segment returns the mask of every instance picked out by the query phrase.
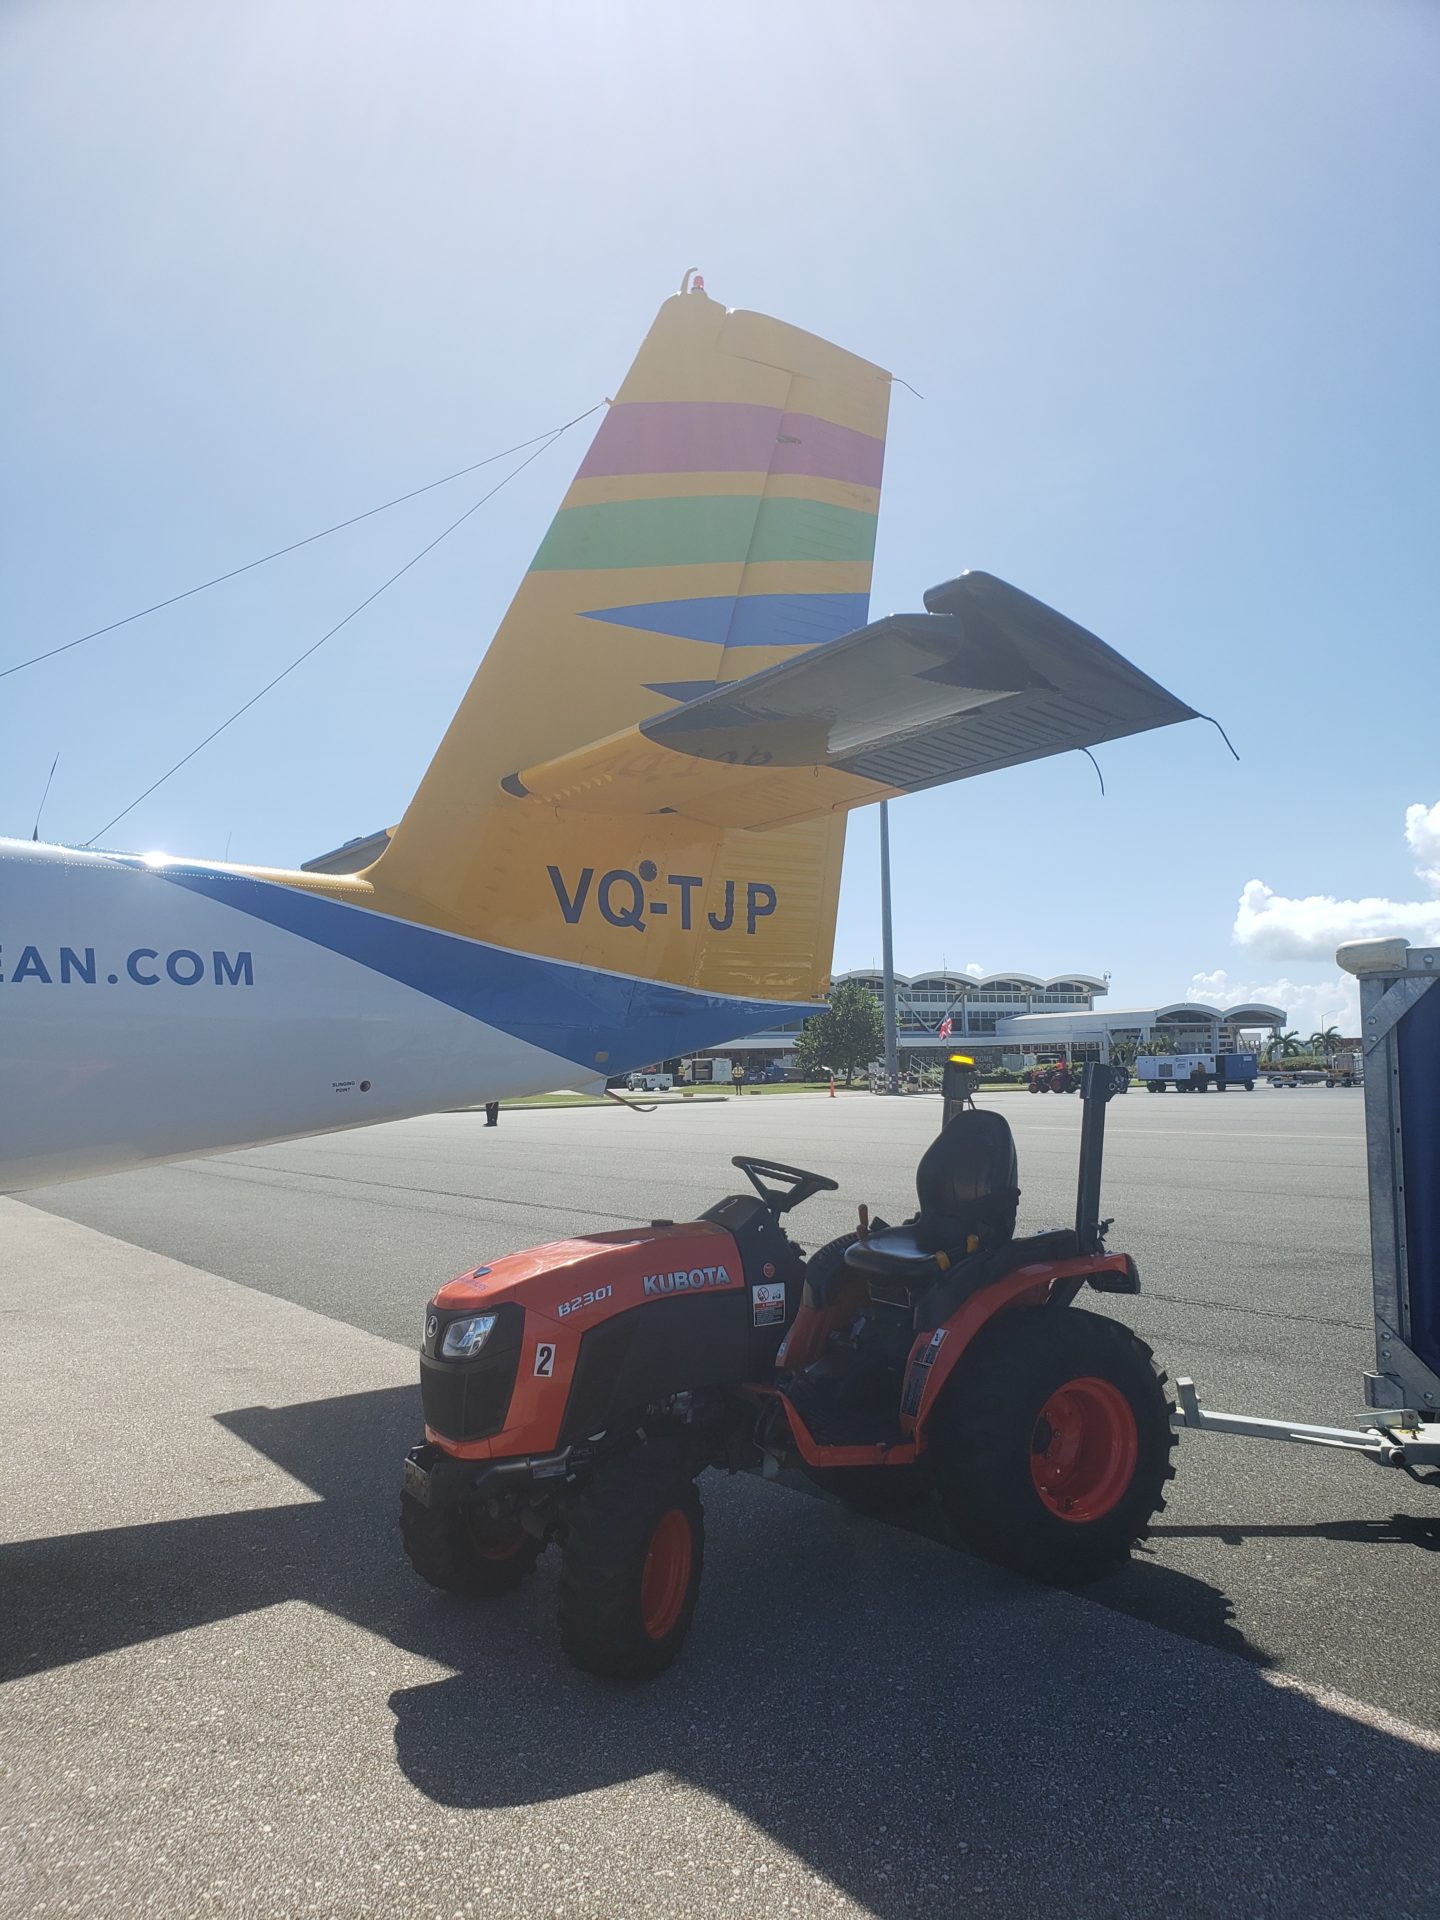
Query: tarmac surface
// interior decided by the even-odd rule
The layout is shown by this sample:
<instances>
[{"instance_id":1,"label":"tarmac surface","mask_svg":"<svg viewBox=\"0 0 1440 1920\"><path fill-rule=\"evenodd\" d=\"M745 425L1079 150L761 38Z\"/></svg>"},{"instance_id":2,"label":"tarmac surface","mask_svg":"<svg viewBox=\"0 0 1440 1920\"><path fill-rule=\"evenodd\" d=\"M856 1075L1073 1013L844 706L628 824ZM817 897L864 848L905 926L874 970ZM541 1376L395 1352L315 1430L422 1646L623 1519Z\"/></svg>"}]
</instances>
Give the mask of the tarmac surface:
<instances>
[{"instance_id":1,"label":"tarmac surface","mask_svg":"<svg viewBox=\"0 0 1440 1920\"><path fill-rule=\"evenodd\" d=\"M812 1247L850 1225L857 1201L901 1218L939 1102L803 1095L678 1104L639 1118L612 1108L450 1115L51 1189L0 1203L0 1306L9 1354L0 1425L9 1463L0 1509L0 1915L486 1916L947 1915L1016 1908L1064 1915L1431 1916L1440 1892L1440 1642L1432 1626L1440 1493L1356 1458L1184 1433L1169 1508L1132 1567L1078 1596L1027 1585L937 1542L750 1479L706 1475L707 1570L693 1633L679 1664L649 1689L620 1690L570 1670L554 1639L555 1555L519 1593L474 1609L429 1593L405 1567L394 1528L399 1461L419 1429L414 1356L424 1301L440 1280L485 1258L589 1225L688 1217L739 1182L728 1157L742 1149L831 1172L842 1185L793 1217ZM1372 1353L1360 1094L1260 1088L1252 1096L1127 1098L1111 1105L1104 1205L1146 1291L1083 1302L1131 1321L1171 1371L1194 1374L1205 1406L1349 1424ZM1013 1121L1021 1160L1023 1230L1067 1221L1073 1209L1078 1101L982 1094Z\"/></svg>"}]
</instances>

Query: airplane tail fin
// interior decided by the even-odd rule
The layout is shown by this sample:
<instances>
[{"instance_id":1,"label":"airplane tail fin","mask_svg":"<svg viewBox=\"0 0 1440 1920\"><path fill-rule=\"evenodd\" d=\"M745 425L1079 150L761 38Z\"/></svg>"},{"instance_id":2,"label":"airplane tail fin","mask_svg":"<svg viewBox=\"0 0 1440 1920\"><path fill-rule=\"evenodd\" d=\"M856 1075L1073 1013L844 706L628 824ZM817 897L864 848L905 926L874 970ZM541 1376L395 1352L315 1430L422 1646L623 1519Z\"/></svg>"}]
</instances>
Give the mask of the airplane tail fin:
<instances>
[{"instance_id":1,"label":"airplane tail fin","mask_svg":"<svg viewBox=\"0 0 1440 1920\"><path fill-rule=\"evenodd\" d=\"M720 996L766 1007L814 1004L828 985L847 811L857 805L1188 718L1192 711L1086 630L1005 583L974 572L928 592L924 612L866 623L890 381L877 366L770 318L724 309L696 290L667 301L613 403L395 837L363 879L379 911L515 953L617 976L616 995Z\"/></svg>"},{"instance_id":2,"label":"airplane tail fin","mask_svg":"<svg viewBox=\"0 0 1440 1920\"><path fill-rule=\"evenodd\" d=\"M891 380L877 365L764 315L727 310L697 288L667 300L642 345L392 841L368 874L378 908L433 926L579 963L753 998L758 951L773 998L812 1000L828 978L844 832L840 813L767 834L762 873L745 828L672 817L589 819L518 806L500 783L517 768L552 762L746 677L804 656L866 622ZM733 904L754 886L783 903L747 934Z\"/></svg>"}]
</instances>

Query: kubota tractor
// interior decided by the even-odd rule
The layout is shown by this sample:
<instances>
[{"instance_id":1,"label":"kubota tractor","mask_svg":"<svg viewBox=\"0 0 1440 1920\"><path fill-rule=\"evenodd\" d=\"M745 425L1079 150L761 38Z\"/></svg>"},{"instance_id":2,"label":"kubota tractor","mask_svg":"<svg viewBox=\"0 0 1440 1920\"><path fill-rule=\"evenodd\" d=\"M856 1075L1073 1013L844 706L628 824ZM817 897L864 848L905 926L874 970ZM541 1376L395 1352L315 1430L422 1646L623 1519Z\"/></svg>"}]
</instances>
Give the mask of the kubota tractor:
<instances>
[{"instance_id":1,"label":"kubota tractor","mask_svg":"<svg viewBox=\"0 0 1440 1920\"><path fill-rule=\"evenodd\" d=\"M1068 1093L1076 1091L1080 1084L1080 1076L1064 1060L1035 1068L1031 1073L1027 1089L1033 1094L1049 1092Z\"/></svg>"},{"instance_id":2,"label":"kubota tractor","mask_svg":"<svg viewBox=\"0 0 1440 1920\"><path fill-rule=\"evenodd\" d=\"M723 1198L698 1221L586 1235L493 1260L443 1286L426 1311L421 1373L426 1438L406 1459L400 1528L412 1565L433 1586L480 1598L515 1588L552 1542L562 1554L558 1618L563 1649L579 1667L623 1679L649 1678L676 1657L696 1607L703 1553L703 1515L695 1480L704 1469L797 1471L856 1508L898 1512L937 1495L962 1540L994 1561L1053 1582L1078 1583L1121 1564L1160 1506L1171 1468L1171 1409L1149 1349L1119 1321L1074 1306L1080 1288L1132 1294L1140 1285L1132 1259L1106 1250L1098 1206L1105 1105L1117 1082L1108 1066L1085 1068L1076 1225L1017 1238L1018 1169L1010 1126L998 1112L963 1108L962 1067L947 1072L945 1123L917 1168L918 1212L899 1228L866 1220L807 1259L781 1225L787 1212L837 1182L816 1173L744 1156L735 1158L755 1192Z\"/></svg>"}]
</instances>

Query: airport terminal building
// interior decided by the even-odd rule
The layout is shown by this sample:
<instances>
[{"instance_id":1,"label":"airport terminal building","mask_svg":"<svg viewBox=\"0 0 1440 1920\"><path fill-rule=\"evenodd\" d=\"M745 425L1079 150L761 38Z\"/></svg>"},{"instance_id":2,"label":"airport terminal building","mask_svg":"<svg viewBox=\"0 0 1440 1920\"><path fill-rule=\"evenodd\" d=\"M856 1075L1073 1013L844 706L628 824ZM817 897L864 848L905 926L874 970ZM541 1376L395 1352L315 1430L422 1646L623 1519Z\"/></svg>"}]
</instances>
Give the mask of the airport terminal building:
<instances>
[{"instance_id":1,"label":"airport terminal building","mask_svg":"<svg viewBox=\"0 0 1440 1920\"><path fill-rule=\"evenodd\" d=\"M1108 992L1108 978L1074 972L1045 979L1017 971L976 976L940 968L913 976L896 975L899 1050L902 1070L937 1062L942 1054L960 1046L983 1067L1027 1064L1036 1059L1096 1058L1118 1045L1181 1052L1233 1051L1284 1029L1289 1017L1283 1008L1249 1001L1227 1008L1181 1000L1145 1008L1112 1008L1096 1005ZM761 1033L742 1036L713 1051L752 1065L789 1061L804 1020L797 1018ZM881 999L884 977L873 967L835 974L832 986L857 981ZM939 1030L947 1015L952 1026L943 1039Z\"/></svg>"},{"instance_id":2,"label":"airport terminal building","mask_svg":"<svg viewBox=\"0 0 1440 1920\"><path fill-rule=\"evenodd\" d=\"M960 1044L987 1063L992 1052L998 1061L1004 1023L1018 1017L1073 1017L1092 1013L1096 999L1108 992L1105 978L1075 973L1044 979L1016 971L979 976L938 968L914 976L896 975L898 1030L902 1064L918 1064ZM786 1059L793 1051L804 1020L798 1017L761 1033L743 1036L714 1051L742 1059L747 1065ZM884 976L876 968L837 973L831 987L857 981L881 1000ZM943 1040L938 1030L948 1015L952 1030Z\"/></svg>"},{"instance_id":3,"label":"airport terminal building","mask_svg":"<svg viewBox=\"0 0 1440 1920\"><path fill-rule=\"evenodd\" d=\"M1287 1027L1288 1011L1266 1003L1241 1002L1225 1009L1204 1003L1182 1001L1151 1008L1104 1009L1071 1016L1028 1014L1005 1021L1003 1032L1008 1046L1046 1059L1063 1050L1069 1057L1096 1057L1115 1045L1133 1046L1140 1052L1169 1053L1254 1051Z\"/></svg>"}]
</instances>

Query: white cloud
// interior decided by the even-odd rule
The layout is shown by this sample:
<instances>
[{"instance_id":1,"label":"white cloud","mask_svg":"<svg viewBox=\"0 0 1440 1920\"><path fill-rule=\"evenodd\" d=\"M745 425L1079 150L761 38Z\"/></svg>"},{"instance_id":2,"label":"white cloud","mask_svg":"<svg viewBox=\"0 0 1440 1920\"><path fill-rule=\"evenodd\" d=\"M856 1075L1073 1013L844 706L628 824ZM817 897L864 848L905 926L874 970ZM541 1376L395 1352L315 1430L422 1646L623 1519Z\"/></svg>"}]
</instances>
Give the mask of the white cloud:
<instances>
[{"instance_id":1,"label":"white cloud","mask_svg":"<svg viewBox=\"0 0 1440 1920\"><path fill-rule=\"evenodd\" d=\"M1417 871L1427 884L1440 894L1440 802L1427 809L1421 804L1410 805L1406 813L1405 837L1417 859Z\"/></svg>"},{"instance_id":2,"label":"white cloud","mask_svg":"<svg viewBox=\"0 0 1440 1920\"><path fill-rule=\"evenodd\" d=\"M972 962L966 964L963 970L966 974L978 979L983 977L983 970L978 963Z\"/></svg>"},{"instance_id":3,"label":"white cloud","mask_svg":"<svg viewBox=\"0 0 1440 1920\"><path fill-rule=\"evenodd\" d=\"M1227 969L1195 974L1184 998L1223 1007L1256 1001L1285 1009L1288 1027L1305 1036L1324 1027L1337 1026L1342 1034L1353 1035L1359 1032L1358 982L1351 976L1338 973L1317 982L1299 983L1283 976L1266 980L1232 979Z\"/></svg>"},{"instance_id":4,"label":"white cloud","mask_svg":"<svg viewBox=\"0 0 1440 1920\"><path fill-rule=\"evenodd\" d=\"M1242 891L1233 930L1236 942L1264 958L1278 960L1329 959L1343 942L1372 937L1400 937L1417 944L1440 944L1440 899L1403 903L1376 896L1347 900L1321 894L1297 898L1280 895L1259 880L1250 880Z\"/></svg>"},{"instance_id":5,"label":"white cloud","mask_svg":"<svg viewBox=\"0 0 1440 1920\"><path fill-rule=\"evenodd\" d=\"M1400 937L1422 945L1440 944L1440 803L1433 805L1413 804L1406 811L1404 835L1417 861L1417 874L1433 892L1430 899L1406 902L1374 896L1348 900L1327 895L1282 896L1258 878L1247 882L1240 897L1232 934L1237 944L1268 960L1332 959L1336 947L1350 940L1377 937Z\"/></svg>"}]
</instances>

